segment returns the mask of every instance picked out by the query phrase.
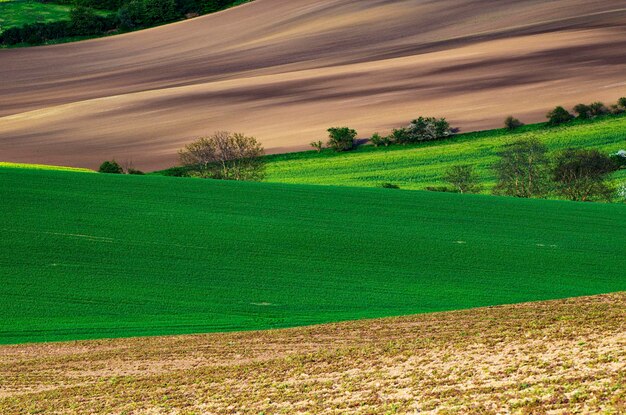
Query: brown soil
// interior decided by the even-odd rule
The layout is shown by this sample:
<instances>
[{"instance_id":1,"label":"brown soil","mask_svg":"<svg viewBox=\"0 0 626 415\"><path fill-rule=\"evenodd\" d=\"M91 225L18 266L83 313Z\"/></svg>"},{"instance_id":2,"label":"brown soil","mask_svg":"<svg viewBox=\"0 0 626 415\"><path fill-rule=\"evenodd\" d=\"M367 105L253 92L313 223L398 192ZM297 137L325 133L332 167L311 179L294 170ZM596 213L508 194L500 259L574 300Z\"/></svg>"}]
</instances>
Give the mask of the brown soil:
<instances>
[{"instance_id":1,"label":"brown soil","mask_svg":"<svg viewBox=\"0 0 626 415\"><path fill-rule=\"evenodd\" d=\"M499 126L506 115L513 114L527 122L542 120L546 110L558 104L567 105L598 100L611 102L626 94L626 9L622 0L498 0L260 0L223 12L139 32L69 44L33 48L0 50L0 158L5 161L30 162L95 167L106 157L132 162L142 169L166 167L175 162L176 150L194 137L222 129L240 131L259 137L271 153L306 148L311 140L324 139L326 127L349 125L365 136L402 125L418 115L445 116L464 130Z\"/></svg>"},{"instance_id":2,"label":"brown soil","mask_svg":"<svg viewBox=\"0 0 626 415\"><path fill-rule=\"evenodd\" d=\"M626 407L626 293L443 313L258 332L71 342L0 347L0 413L5 414L289 414L313 414L516 413L520 414L625 413Z\"/></svg>"}]
</instances>

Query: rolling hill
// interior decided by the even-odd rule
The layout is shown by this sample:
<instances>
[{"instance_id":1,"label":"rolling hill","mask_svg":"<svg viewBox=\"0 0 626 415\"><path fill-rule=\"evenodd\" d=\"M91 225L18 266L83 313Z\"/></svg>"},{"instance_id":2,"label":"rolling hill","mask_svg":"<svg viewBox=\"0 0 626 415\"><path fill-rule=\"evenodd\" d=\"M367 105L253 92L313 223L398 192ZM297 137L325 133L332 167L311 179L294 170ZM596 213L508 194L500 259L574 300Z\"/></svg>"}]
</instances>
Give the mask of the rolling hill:
<instances>
[{"instance_id":1,"label":"rolling hill","mask_svg":"<svg viewBox=\"0 0 626 415\"><path fill-rule=\"evenodd\" d=\"M122 176L66 171L0 167L0 193L3 204L0 246L0 343L5 343L261 329L466 308L613 292L626 289L623 222L626 206L375 189L182 179L157 176Z\"/></svg>"},{"instance_id":2,"label":"rolling hill","mask_svg":"<svg viewBox=\"0 0 626 415\"><path fill-rule=\"evenodd\" d=\"M461 134L449 139L404 146L400 145L377 148L370 146L363 146L354 151L338 153L328 149L319 154L315 151L299 152L267 156L267 175L265 180L269 182L328 185L380 187L382 183L393 183L404 189L422 190L430 186L447 186L444 178L446 171L454 165L467 164L474 166L484 193L490 193L496 182L493 166L499 158L498 154L510 143L535 136L545 144L552 155L568 148L596 148L607 154L613 153L626 148L626 116L608 116L591 120L577 120L569 124L557 127L548 127L542 124L529 125L512 132L503 129ZM612 175L612 180L618 183L626 183L626 170L622 169Z\"/></svg>"},{"instance_id":3,"label":"rolling hill","mask_svg":"<svg viewBox=\"0 0 626 415\"><path fill-rule=\"evenodd\" d=\"M624 94L626 10L622 1L555 0L551 1L389 0L259 0L212 15L134 33L64 45L0 51L0 144L2 160L93 167L107 157L133 161L141 169L164 168L174 163L176 150L195 136L225 129L256 135L272 153L304 148L310 140L323 138L325 129L334 125L349 125L365 135L403 124L417 115L445 116L466 131L499 125L510 112L527 122L540 120L549 107L598 100L613 101Z\"/></svg>"}]
</instances>

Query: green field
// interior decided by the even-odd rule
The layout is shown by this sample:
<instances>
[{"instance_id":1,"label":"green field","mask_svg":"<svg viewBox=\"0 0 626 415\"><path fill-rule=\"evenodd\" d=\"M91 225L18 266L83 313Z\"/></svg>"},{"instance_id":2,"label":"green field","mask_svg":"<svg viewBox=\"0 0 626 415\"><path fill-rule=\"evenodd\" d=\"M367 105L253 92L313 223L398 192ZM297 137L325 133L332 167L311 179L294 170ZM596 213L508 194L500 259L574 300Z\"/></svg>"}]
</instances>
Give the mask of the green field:
<instances>
[{"instance_id":1,"label":"green field","mask_svg":"<svg viewBox=\"0 0 626 415\"><path fill-rule=\"evenodd\" d=\"M314 151L268 156L268 168L266 180L270 182L377 187L386 182L396 184L405 189L424 189L429 186L439 186L446 185L442 178L448 168L456 164L472 164L481 178L486 194L495 185L495 178L491 166L496 162L498 153L504 145L533 134L545 142L552 153L569 147L584 148L597 148L609 153L626 148L626 116L612 117L588 121L576 121L566 126L551 129L542 124L527 126L514 133L498 130L461 134L451 139L408 146L393 146L386 148L376 148L372 146L364 146L353 152L339 153L327 150L319 154ZM626 181L626 169L614 175L616 181Z\"/></svg>"},{"instance_id":2,"label":"green field","mask_svg":"<svg viewBox=\"0 0 626 415\"><path fill-rule=\"evenodd\" d=\"M626 206L363 188L229 182L149 176L124 176L0 167L0 195L3 204L0 247L0 343L258 329L444 310L626 290L626 233L623 229Z\"/></svg>"},{"instance_id":3,"label":"green field","mask_svg":"<svg viewBox=\"0 0 626 415\"><path fill-rule=\"evenodd\" d=\"M49 3L43 3L31 0L0 0L0 32L12 27L19 27L26 24L51 22L68 19L71 6Z\"/></svg>"},{"instance_id":4,"label":"green field","mask_svg":"<svg viewBox=\"0 0 626 415\"><path fill-rule=\"evenodd\" d=\"M36 164L14 163L10 162L0 162L0 168L19 168L24 169L47 170L74 171L75 172L86 172L95 173L95 171L88 169L84 168L80 168L61 166L48 165Z\"/></svg>"}]
</instances>

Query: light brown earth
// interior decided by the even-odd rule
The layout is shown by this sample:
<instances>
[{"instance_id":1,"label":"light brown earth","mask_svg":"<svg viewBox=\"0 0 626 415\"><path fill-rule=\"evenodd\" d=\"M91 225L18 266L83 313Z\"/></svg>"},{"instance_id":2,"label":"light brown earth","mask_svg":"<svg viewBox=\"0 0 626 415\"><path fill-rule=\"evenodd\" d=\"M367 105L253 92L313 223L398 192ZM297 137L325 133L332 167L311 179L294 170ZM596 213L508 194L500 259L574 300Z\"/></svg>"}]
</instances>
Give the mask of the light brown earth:
<instances>
[{"instance_id":1,"label":"light brown earth","mask_svg":"<svg viewBox=\"0 0 626 415\"><path fill-rule=\"evenodd\" d=\"M479 309L260 332L107 340L8 346L0 347L0 414L29 414L431 414L523 414L626 413L626 293Z\"/></svg>"},{"instance_id":2,"label":"light brown earth","mask_svg":"<svg viewBox=\"0 0 626 415\"><path fill-rule=\"evenodd\" d=\"M403 125L418 115L445 116L464 131L499 126L506 115L513 114L528 122L542 120L546 111L557 104L570 105L597 100L611 102L626 94L626 5L623 0L260 0L212 15L134 33L69 44L32 48L0 50L0 161L58 164L94 168L106 157L132 161L143 169L165 167L174 163L176 150L194 137L222 129L240 131L259 137L271 153L306 148L310 141L325 138L326 127L348 125L358 130L361 136Z\"/></svg>"}]
</instances>

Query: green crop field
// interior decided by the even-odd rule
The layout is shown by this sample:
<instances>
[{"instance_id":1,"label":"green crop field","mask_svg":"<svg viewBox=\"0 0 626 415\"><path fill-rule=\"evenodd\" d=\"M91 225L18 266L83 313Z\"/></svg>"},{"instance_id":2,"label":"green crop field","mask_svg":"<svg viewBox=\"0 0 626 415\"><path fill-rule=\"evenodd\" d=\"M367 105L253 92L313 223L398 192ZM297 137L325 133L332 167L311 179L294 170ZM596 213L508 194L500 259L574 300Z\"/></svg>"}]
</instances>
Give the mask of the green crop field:
<instances>
[{"instance_id":1,"label":"green crop field","mask_svg":"<svg viewBox=\"0 0 626 415\"><path fill-rule=\"evenodd\" d=\"M472 164L483 181L484 192L489 192L496 182L491 166L496 162L498 152L508 143L533 134L545 142L552 153L569 147L584 148L597 148L607 152L615 152L620 149L626 149L626 116L621 116L587 121L576 121L569 125L556 128L549 128L542 125L531 125L512 133L501 130L462 134L447 140L408 146L395 146L384 148L365 146L353 152L337 153L327 150L319 154L314 151L268 156L268 168L266 180L270 182L377 187L386 182L392 183L406 189L423 189L429 186L439 186L447 184L442 180L446 170L456 164ZM615 180L626 181L626 169L613 176Z\"/></svg>"},{"instance_id":2,"label":"green crop field","mask_svg":"<svg viewBox=\"0 0 626 415\"><path fill-rule=\"evenodd\" d=\"M25 169L48 170L73 171L78 172L86 172L95 173L95 171L88 169L84 168L80 168L60 166L49 165L35 164L15 163L7 162L0 162L0 168L20 168Z\"/></svg>"},{"instance_id":3,"label":"green crop field","mask_svg":"<svg viewBox=\"0 0 626 415\"><path fill-rule=\"evenodd\" d=\"M44 3L32 0L0 0L0 32L11 27L17 27L32 23L39 23L50 22L68 19L71 6L49 3Z\"/></svg>"},{"instance_id":4,"label":"green crop field","mask_svg":"<svg viewBox=\"0 0 626 415\"><path fill-rule=\"evenodd\" d=\"M259 329L455 309L620 291L626 289L626 233L623 229L626 205L592 204L366 188L227 182L154 176L128 176L0 167L0 196L3 208L0 224L0 343Z\"/></svg>"}]
</instances>

